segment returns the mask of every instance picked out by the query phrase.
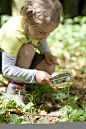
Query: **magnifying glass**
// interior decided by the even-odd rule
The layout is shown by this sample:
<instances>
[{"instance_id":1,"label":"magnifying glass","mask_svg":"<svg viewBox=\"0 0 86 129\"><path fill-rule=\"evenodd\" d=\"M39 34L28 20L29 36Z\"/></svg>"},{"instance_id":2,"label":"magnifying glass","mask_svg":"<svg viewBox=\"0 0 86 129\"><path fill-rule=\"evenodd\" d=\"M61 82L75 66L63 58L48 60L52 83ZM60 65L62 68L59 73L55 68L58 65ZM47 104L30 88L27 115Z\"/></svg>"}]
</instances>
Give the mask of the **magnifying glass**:
<instances>
[{"instance_id":1,"label":"magnifying glass","mask_svg":"<svg viewBox=\"0 0 86 129\"><path fill-rule=\"evenodd\" d=\"M50 78L50 80L51 80L53 84L60 84L68 81L72 78L71 77L70 73L61 73L63 74L59 74L55 76Z\"/></svg>"}]
</instances>

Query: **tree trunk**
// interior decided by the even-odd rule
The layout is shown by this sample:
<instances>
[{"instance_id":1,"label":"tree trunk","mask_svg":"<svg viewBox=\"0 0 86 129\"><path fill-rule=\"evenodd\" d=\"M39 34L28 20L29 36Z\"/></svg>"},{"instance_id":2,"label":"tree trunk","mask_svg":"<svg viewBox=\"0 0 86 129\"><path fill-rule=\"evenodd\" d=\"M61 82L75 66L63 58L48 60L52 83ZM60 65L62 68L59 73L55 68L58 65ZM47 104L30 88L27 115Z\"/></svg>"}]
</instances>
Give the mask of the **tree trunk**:
<instances>
[{"instance_id":1,"label":"tree trunk","mask_svg":"<svg viewBox=\"0 0 86 129\"><path fill-rule=\"evenodd\" d=\"M11 4L11 0L2 0L0 1L1 5L1 15L7 14L11 15L11 9L10 8Z\"/></svg>"},{"instance_id":2,"label":"tree trunk","mask_svg":"<svg viewBox=\"0 0 86 129\"><path fill-rule=\"evenodd\" d=\"M11 5L12 12L12 16L15 16L13 17L18 16L20 15L20 10L22 6L26 4L28 0L12 0L12 7Z\"/></svg>"},{"instance_id":3,"label":"tree trunk","mask_svg":"<svg viewBox=\"0 0 86 129\"><path fill-rule=\"evenodd\" d=\"M82 15L86 16L86 0L84 0L83 5L83 7L81 13Z\"/></svg>"},{"instance_id":4,"label":"tree trunk","mask_svg":"<svg viewBox=\"0 0 86 129\"><path fill-rule=\"evenodd\" d=\"M67 0L64 0L63 3L64 8L63 6L64 10L64 14L67 14L71 16L69 17L74 17L78 15L79 13L79 1L81 0L69 0L71 1Z\"/></svg>"}]
</instances>

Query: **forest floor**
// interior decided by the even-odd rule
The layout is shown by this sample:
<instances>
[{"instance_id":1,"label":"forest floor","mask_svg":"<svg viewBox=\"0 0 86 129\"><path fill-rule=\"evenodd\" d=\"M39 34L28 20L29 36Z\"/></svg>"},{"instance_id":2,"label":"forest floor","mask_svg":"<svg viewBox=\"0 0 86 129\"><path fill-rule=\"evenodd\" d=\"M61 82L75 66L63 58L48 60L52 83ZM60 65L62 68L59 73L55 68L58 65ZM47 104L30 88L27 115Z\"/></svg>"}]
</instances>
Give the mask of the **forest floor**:
<instances>
[{"instance_id":1,"label":"forest floor","mask_svg":"<svg viewBox=\"0 0 86 129\"><path fill-rule=\"evenodd\" d=\"M77 104L79 107L79 109L82 109L81 104L83 103L83 99L84 100L84 104L86 104L86 99L85 101L84 99L86 94L86 79L85 74L80 74L73 70L67 71L68 72L72 73L71 74L72 78L76 79L76 81L75 82L71 81L69 82L70 84L70 88L66 87L68 88L62 88L60 89L54 88L53 87L51 91L43 93L43 94L37 96L38 102L37 108L35 107L32 108L35 109L36 114L34 115L33 116L32 120L31 120L31 116L30 115L27 117L32 121L37 121L37 123L45 123L54 124L58 121L57 116L59 116L59 114L58 110L63 107L65 106L65 101L69 98L62 99L61 97L61 100L55 99L56 98L56 94L60 93L64 93L65 91L65 93L69 92L69 97L78 96L79 98L77 102ZM1 93L6 91L7 85L9 81L7 78L3 78L3 82L1 79L0 84L0 95ZM26 116L22 114L24 113L17 111L19 112L13 112L19 115L21 117L26 117ZM32 92L31 90L27 88L27 93ZM57 72L55 72L54 71L53 76L57 74ZM38 108L42 105L43 105L41 109L41 110ZM60 70L60 74L61 72L63 70ZM65 72L66 72L66 70L64 70Z\"/></svg>"}]
</instances>

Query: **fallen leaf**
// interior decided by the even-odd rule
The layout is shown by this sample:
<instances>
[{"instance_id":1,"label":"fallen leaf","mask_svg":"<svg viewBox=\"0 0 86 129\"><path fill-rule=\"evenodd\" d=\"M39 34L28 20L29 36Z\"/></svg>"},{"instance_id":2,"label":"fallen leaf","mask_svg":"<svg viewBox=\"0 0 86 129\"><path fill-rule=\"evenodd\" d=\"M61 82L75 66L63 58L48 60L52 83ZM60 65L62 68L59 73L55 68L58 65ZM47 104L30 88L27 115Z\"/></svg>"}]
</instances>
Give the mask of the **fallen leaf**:
<instances>
[{"instance_id":1,"label":"fallen leaf","mask_svg":"<svg viewBox=\"0 0 86 129\"><path fill-rule=\"evenodd\" d=\"M46 115L53 116L60 116L60 112L56 111L52 112L51 112Z\"/></svg>"},{"instance_id":2,"label":"fallen leaf","mask_svg":"<svg viewBox=\"0 0 86 129\"><path fill-rule=\"evenodd\" d=\"M6 89L6 87L1 87L0 90L0 94L2 94L2 92L6 92L7 87Z\"/></svg>"}]
</instances>

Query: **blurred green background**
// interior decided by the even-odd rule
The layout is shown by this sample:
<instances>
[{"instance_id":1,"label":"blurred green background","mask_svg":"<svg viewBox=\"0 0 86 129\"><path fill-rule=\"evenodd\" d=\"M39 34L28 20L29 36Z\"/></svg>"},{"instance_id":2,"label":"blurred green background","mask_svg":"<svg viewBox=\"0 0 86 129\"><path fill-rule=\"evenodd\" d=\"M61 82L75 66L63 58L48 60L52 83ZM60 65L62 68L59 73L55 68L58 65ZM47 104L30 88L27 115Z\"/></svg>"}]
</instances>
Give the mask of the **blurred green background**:
<instances>
[{"instance_id":1,"label":"blurred green background","mask_svg":"<svg viewBox=\"0 0 86 129\"><path fill-rule=\"evenodd\" d=\"M67 0L60 0L61 4L62 3L64 15L65 18L73 18L77 16L86 16L86 0L69 0L71 1ZM0 0L0 27L1 25L1 15L6 15L6 14L11 16L15 16L19 14L19 11L22 5L26 3L24 2L27 2L27 0L20 0L22 1L18 0Z\"/></svg>"},{"instance_id":2,"label":"blurred green background","mask_svg":"<svg viewBox=\"0 0 86 129\"><path fill-rule=\"evenodd\" d=\"M71 1L67 0L60 0L61 4L62 2L63 10L64 14L66 18L71 17L71 18L81 15L82 16L86 16L86 0L69 0ZM26 0L20 0L22 1L18 0L0 0L0 15L8 14L9 15L14 15L14 10L17 11L19 10L22 5L26 2L28 1Z\"/></svg>"}]
</instances>

